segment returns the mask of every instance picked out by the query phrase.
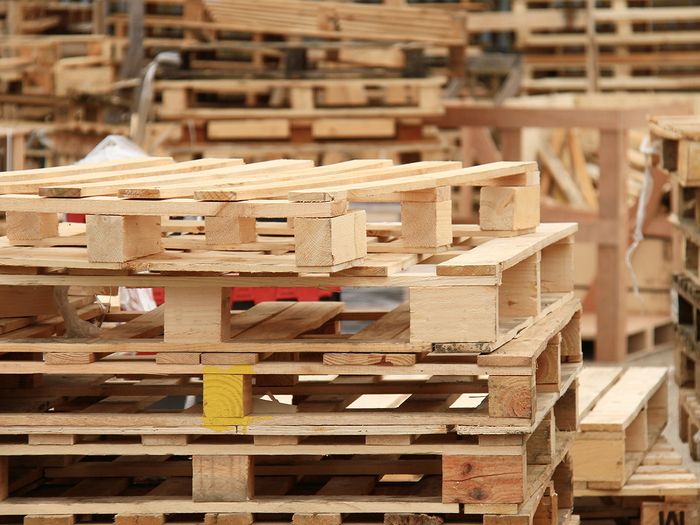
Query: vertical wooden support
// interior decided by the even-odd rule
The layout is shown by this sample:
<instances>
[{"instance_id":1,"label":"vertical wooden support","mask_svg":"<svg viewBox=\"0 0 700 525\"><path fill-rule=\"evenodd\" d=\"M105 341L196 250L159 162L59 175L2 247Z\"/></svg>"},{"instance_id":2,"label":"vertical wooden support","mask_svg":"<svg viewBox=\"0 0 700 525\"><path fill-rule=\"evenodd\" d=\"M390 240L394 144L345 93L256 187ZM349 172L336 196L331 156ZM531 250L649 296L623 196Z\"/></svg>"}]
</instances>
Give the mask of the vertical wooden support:
<instances>
[{"instance_id":1,"label":"vertical wooden support","mask_svg":"<svg viewBox=\"0 0 700 525\"><path fill-rule=\"evenodd\" d=\"M577 311L573 316L571 320L564 328L561 332L561 356L567 363L582 362L582 348L580 328L581 311Z\"/></svg>"},{"instance_id":2,"label":"vertical wooden support","mask_svg":"<svg viewBox=\"0 0 700 525\"><path fill-rule=\"evenodd\" d=\"M539 315L541 308L540 267L541 253L537 253L502 272L502 284L498 287L499 299L499 317L526 317Z\"/></svg>"},{"instance_id":3,"label":"vertical wooden support","mask_svg":"<svg viewBox=\"0 0 700 525\"><path fill-rule=\"evenodd\" d=\"M522 376L510 376L488 375L488 402L489 416L493 417L518 418L533 420L536 413L536 388L534 376L530 375Z\"/></svg>"},{"instance_id":4,"label":"vertical wooden support","mask_svg":"<svg viewBox=\"0 0 700 525\"><path fill-rule=\"evenodd\" d=\"M291 109L302 111L312 111L315 105L313 88L309 86L303 87L291 87L289 93L290 103Z\"/></svg>"},{"instance_id":5,"label":"vertical wooden support","mask_svg":"<svg viewBox=\"0 0 700 525\"><path fill-rule=\"evenodd\" d=\"M249 414L252 410L252 374L236 374L226 373L226 367L217 367L213 366L206 366L203 378L203 404L204 416L210 423L215 424L217 419L224 418L241 418Z\"/></svg>"},{"instance_id":6,"label":"vertical wooden support","mask_svg":"<svg viewBox=\"0 0 700 525\"><path fill-rule=\"evenodd\" d=\"M19 243L22 241L31 241L58 236L58 215L54 213L14 212L6 212L6 234L11 243Z\"/></svg>"},{"instance_id":7,"label":"vertical wooden support","mask_svg":"<svg viewBox=\"0 0 700 525\"><path fill-rule=\"evenodd\" d=\"M554 420L551 411L546 414L541 422L532 434L528 438L526 445L528 459L527 461L528 465L547 465L551 463L556 451L555 429Z\"/></svg>"},{"instance_id":8,"label":"vertical wooden support","mask_svg":"<svg viewBox=\"0 0 700 525\"><path fill-rule=\"evenodd\" d=\"M450 192L451 187L443 187L423 192L402 192L401 197L401 233L404 246L409 247L432 248L450 245L452 241L452 204Z\"/></svg>"},{"instance_id":9,"label":"vertical wooden support","mask_svg":"<svg viewBox=\"0 0 700 525\"><path fill-rule=\"evenodd\" d=\"M254 477L253 458L249 456L232 455L212 456L194 455L192 459L193 477L193 501L201 502L212 501L228 502L245 501L253 497L254 489Z\"/></svg>"},{"instance_id":10,"label":"vertical wooden support","mask_svg":"<svg viewBox=\"0 0 700 525\"><path fill-rule=\"evenodd\" d=\"M537 359L536 370L536 383L538 392L559 392L561 373L561 334L558 334L551 338L544 350Z\"/></svg>"},{"instance_id":11,"label":"vertical wooden support","mask_svg":"<svg viewBox=\"0 0 700 525\"><path fill-rule=\"evenodd\" d=\"M9 462L7 456L0 456L0 501L7 499L9 495Z\"/></svg>"},{"instance_id":12,"label":"vertical wooden support","mask_svg":"<svg viewBox=\"0 0 700 525\"><path fill-rule=\"evenodd\" d=\"M161 252L162 251L160 217L156 216L123 216L101 215L88 215L86 221L88 258L90 262L120 263Z\"/></svg>"},{"instance_id":13,"label":"vertical wooden support","mask_svg":"<svg viewBox=\"0 0 700 525\"><path fill-rule=\"evenodd\" d=\"M557 493L559 508L568 509L573 508L574 504L573 477L573 465L571 455L567 454L555 470L552 477L554 488Z\"/></svg>"},{"instance_id":14,"label":"vertical wooden support","mask_svg":"<svg viewBox=\"0 0 700 525\"><path fill-rule=\"evenodd\" d=\"M644 407L625 430L625 452L636 452L645 453L648 449L650 445L649 440L649 429L647 425L648 421L646 407Z\"/></svg>"},{"instance_id":15,"label":"vertical wooden support","mask_svg":"<svg viewBox=\"0 0 700 525\"><path fill-rule=\"evenodd\" d=\"M598 247L598 268L603 270L598 272L598 295L596 308L597 312L596 360L608 362L622 362L626 356L626 326L627 322L626 299L626 275L625 258L628 236L627 175L627 131L623 129L601 130L598 155L600 168L599 193L600 206L599 213L602 224L610 224L610 234L600 239Z\"/></svg>"},{"instance_id":16,"label":"vertical wooden support","mask_svg":"<svg viewBox=\"0 0 700 525\"><path fill-rule=\"evenodd\" d=\"M562 397L555 403L554 410L555 422L557 430L562 431L578 431L579 424L578 413L578 382L576 379L569 387Z\"/></svg>"},{"instance_id":17,"label":"vertical wooden support","mask_svg":"<svg viewBox=\"0 0 700 525\"><path fill-rule=\"evenodd\" d=\"M166 289L164 323L164 341L172 342L216 343L230 339L230 289L215 287L171 287Z\"/></svg>"},{"instance_id":18,"label":"vertical wooden support","mask_svg":"<svg viewBox=\"0 0 700 525\"><path fill-rule=\"evenodd\" d=\"M115 525L164 525L165 521L165 514L116 514L114 522Z\"/></svg>"},{"instance_id":19,"label":"vertical wooden support","mask_svg":"<svg viewBox=\"0 0 700 525\"><path fill-rule=\"evenodd\" d=\"M540 189L538 184L528 186L489 186L481 188L480 194L479 220L481 229L490 231L497 230L507 230L512 231L523 230L537 227L540 223Z\"/></svg>"},{"instance_id":20,"label":"vertical wooden support","mask_svg":"<svg viewBox=\"0 0 700 525\"><path fill-rule=\"evenodd\" d=\"M445 342L494 342L498 335L498 286L456 286L432 287L409 288L410 326L410 342L428 342L432 343ZM435 311L441 311L440 317L435 315Z\"/></svg>"},{"instance_id":21,"label":"vertical wooden support","mask_svg":"<svg viewBox=\"0 0 700 525\"><path fill-rule=\"evenodd\" d=\"M541 288L543 293L561 293L570 292L574 290L573 253L573 237L569 237L563 240L544 248L541 253Z\"/></svg>"},{"instance_id":22,"label":"vertical wooden support","mask_svg":"<svg viewBox=\"0 0 700 525\"><path fill-rule=\"evenodd\" d=\"M256 219L253 217L205 217L205 238L207 244L234 244L251 243L256 241Z\"/></svg>"},{"instance_id":23,"label":"vertical wooden support","mask_svg":"<svg viewBox=\"0 0 700 525\"><path fill-rule=\"evenodd\" d=\"M449 456L443 456L442 472L443 476L442 489L442 503L523 503L525 494L527 477L526 460L526 454L517 455L504 455L482 456L471 455Z\"/></svg>"},{"instance_id":24,"label":"vertical wooden support","mask_svg":"<svg viewBox=\"0 0 700 525\"><path fill-rule=\"evenodd\" d=\"M328 268L338 265L342 265L365 257L367 253L366 224L366 212L362 210L354 210L343 215L327 218L296 218L294 222L294 229L296 260L297 266L311 268Z\"/></svg>"},{"instance_id":25,"label":"vertical wooden support","mask_svg":"<svg viewBox=\"0 0 700 525\"><path fill-rule=\"evenodd\" d=\"M553 484L550 482L536 509L533 519L533 525L557 525L559 521L559 514L558 495L555 490Z\"/></svg>"},{"instance_id":26,"label":"vertical wooden support","mask_svg":"<svg viewBox=\"0 0 700 525\"><path fill-rule=\"evenodd\" d=\"M252 525L254 520L252 514L248 513L206 513L204 520L204 525Z\"/></svg>"},{"instance_id":27,"label":"vertical wooden support","mask_svg":"<svg viewBox=\"0 0 700 525\"><path fill-rule=\"evenodd\" d=\"M75 521L75 516L71 514L63 515L43 515L36 514L32 515L25 515L23 521L23 525L74 525Z\"/></svg>"}]
</instances>

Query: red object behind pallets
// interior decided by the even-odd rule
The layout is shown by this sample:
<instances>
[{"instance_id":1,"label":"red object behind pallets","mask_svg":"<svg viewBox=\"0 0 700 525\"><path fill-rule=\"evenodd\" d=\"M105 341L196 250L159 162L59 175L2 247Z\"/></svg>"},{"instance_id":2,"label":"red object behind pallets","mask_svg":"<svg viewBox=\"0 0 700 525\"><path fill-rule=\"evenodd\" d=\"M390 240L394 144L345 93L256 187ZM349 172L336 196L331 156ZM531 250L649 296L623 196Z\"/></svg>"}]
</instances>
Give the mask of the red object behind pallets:
<instances>
[{"instance_id":1,"label":"red object behind pallets","mask_svg":"<svg viewBox=\"0 0 700 525\"><path fill-rule=\"evenodd\" d=\"M282 287L268 288L235 287L237 288L231 288L231 303L240 302L251 302L255 304L268 301L292 300L308 302L313 301L318 301L322 299L331 297L333 293L340 292L340 288L334 287L326 289L306 288L286 288ZM164 303L164 288L154 288L153 291L155 303L159 305Z\"/></svg>"}]
</instances>

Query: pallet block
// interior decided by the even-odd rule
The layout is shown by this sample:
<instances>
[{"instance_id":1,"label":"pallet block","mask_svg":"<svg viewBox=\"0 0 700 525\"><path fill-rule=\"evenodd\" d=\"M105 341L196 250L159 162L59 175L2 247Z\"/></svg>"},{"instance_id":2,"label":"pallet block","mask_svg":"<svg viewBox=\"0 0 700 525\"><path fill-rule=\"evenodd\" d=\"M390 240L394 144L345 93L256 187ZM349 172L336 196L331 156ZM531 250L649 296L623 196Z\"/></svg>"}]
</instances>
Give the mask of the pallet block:
<instances>
[{"instance_id":1,"label":"pallet block","mask_svg":"<svg viewBox=\"0 0 700 525\"><path fill-rule=\"evenodd\" d=\"M87 231L88 261L99 263L122 263L134 259L162 252L160 218L148 216L128 216L88 215L86 219Z\"/></svg>"},{"instance_id":2,"label":"pallet block","mask_svg":"<svg viewBox=\"0 0 700 525\"><path fill-rule=\"evenodd\" d=\"M296 246L296 265L303 269L308 267L315 268L329 267L334 268L359 261L365 257L367 253L365 232L366 228L366 214L364 210L358 210L337 217L325 218L313 218L297 217L294 222L294 231Z\"/></svg>"},{"instance_id":3,"label":"pallet block","mask_svg":"<svg viewBox=\"0 0 700 525\"><path fill-rule=\"evenodd\" d=\"M54 213L38 213L6 212L6 233L9 240L14 243L21 243L24 241L33 241L58 236L58 216Z\"/></svg>"},{"instance_id":4,"label":"pallet block","mask_svg":"<svg viewBox=\"0 0 700 525\"><path fill-rule=\"evenodd\" d=\"M481 189L479 215L479 224L483 230L524 230L535 227L539 224L540 220L540 194L539 185L532 186L508 187L485 187Z\"/></svg>"}]
</instances>

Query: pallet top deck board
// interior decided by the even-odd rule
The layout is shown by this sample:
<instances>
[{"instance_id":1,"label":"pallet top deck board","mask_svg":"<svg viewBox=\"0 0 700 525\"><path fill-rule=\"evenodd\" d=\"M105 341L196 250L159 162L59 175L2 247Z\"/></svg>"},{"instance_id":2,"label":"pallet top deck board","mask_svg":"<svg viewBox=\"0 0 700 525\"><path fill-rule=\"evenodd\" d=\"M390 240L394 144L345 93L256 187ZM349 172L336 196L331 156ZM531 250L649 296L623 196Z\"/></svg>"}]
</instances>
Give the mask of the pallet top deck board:
<instances>
[{"instance_id":1,"label":"pallet top deck board","mask_svg":"<svg viewBox=\"0 0 700 525\"><path fill-rule=\"evenodd\" d=\"M289 195L293 202L340 200L345 193L355 200L370 199L402 192L417 191L445 186L471 185L475 186L536 184L538 180L536 163L530 162L499 162L466 168L453 161L425 161L393 166L387 160L356 160L316 167L309 161L279 160L240 165L238 160L207 159L163 166L167 159L146 159L132 164L140 168L142 163L156 163L157 167L134 170L132 176L120 166L115 173L110 173L107 167L97 168L98 172L91 173L80 168L73 183L69 179L73 172L61 168L10 173L0 176L0 211L70 212L91 214L156 215L252 216L236 208L244 205L224 206L203 203L209 201L248 201L252 207L260 199L271 205L266 199L281 199ZM268 216L286 216L282 206L276 214ZM7 184L2 186L4 176ZM133 201L148 200L142 203Z\"/></svg>"},{"instance_id":2,"label":"pallet top deck board","mask_svg":"<svg viewBox=\"0 0 700 525\"><path fill-rule=\"evenodd\" d=\"M700 117L694 116L661 116L659 117L651 117L649 120L650 129L657 135L665 139L674 140L679 140L684 139L696 141L700 141Z\"/></svg>"},{"instance_id":3,"label":"pallet top deck board","mask_svg":"<svg viewBox=\"0 0 700 525\"><path fill-rule=\"evenodd\" d=\"M587 431L609 431L624 430L644 407L646 403L658 389L662 385L668 380L668 367L634 367L625 371L618 380L598 401L595 406L581 422L581 429Z\"/></svg>"}]
</instances>

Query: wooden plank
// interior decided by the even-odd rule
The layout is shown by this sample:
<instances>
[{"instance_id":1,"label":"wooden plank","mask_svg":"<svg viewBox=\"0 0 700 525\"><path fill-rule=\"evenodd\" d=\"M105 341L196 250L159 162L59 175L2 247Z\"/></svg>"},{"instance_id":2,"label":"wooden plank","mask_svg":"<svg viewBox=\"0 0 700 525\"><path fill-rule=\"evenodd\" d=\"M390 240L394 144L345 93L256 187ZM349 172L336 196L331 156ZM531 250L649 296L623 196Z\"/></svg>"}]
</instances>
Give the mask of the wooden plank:
<instances>
[{"instance_id":1,"label":"wooden plank","mask_svg":"<svg viewBox=\"0 0 700 525\"><path fill-rule=\"evenodd\" d=\"M492 239L458 256L437 265L437 274L441 276L468 275L497 275L549 245L569 236L577 231L577 224L541 224L534 233L507 239Z\"/></svg>"}]
</instances>

